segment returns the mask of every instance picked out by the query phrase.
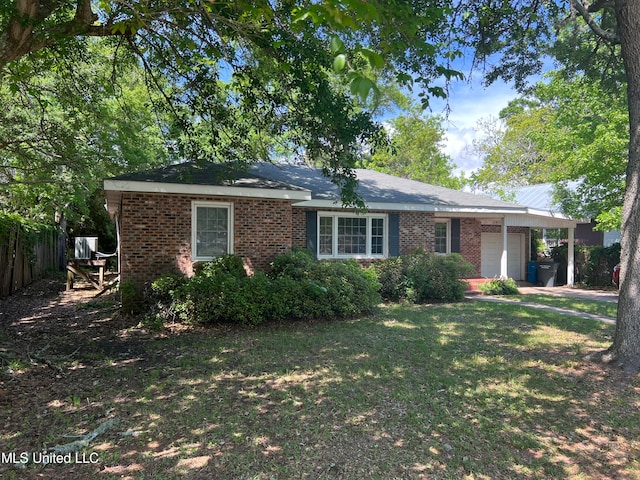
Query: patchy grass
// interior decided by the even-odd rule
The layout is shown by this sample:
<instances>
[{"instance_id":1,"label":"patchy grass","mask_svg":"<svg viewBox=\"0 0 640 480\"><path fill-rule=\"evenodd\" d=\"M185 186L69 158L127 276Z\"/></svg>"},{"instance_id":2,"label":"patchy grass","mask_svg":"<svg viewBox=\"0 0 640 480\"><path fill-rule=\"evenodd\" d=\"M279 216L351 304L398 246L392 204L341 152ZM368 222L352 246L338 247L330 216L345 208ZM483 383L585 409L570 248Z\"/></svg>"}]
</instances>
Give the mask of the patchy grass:
<instances>
[{"instance_id":1,"label":"patchy grass","mask_svg":"<svg viewBox=\"0 0 640 480\"><path fill-rule=\"evenodd\" d=\"M617 302L612 302L600 301L589 299L585 299L538 294L528 294L524 295L515 295L507 296L508 300L534 303L581 312L597 315L606 316L616 318L617 312Z\"/></svg>"},{"instance_id":2,"label":"patchy grass","mask_svg":"<svg viewBox=\"0 0 640 480\"><path fill-rule=\"evenodd\" d=\"M107 346L102 339L64 365L68 373L59 379L45 366L34 366L0 377L12 401L0 404L2 451L34 451L72 440L63 435L85 435L107 418L119 418L120 424L95 440L85 452L100 455L97 464L31 466L22 470L0 463L1 478L57 478L251 479L530 478L640 478L640 380L584 361L584 355L608 347L614 329L606 324L499 303L469 302L451 305L385 307L375 316L352 321L279 324L244 330L228 329L189 330L168 335L150 336L131 326L120 326L119 337ZM91 343L91 328L75 341ZM87 306L80 315L92 313Z\"/></svg>"}]
</instances>

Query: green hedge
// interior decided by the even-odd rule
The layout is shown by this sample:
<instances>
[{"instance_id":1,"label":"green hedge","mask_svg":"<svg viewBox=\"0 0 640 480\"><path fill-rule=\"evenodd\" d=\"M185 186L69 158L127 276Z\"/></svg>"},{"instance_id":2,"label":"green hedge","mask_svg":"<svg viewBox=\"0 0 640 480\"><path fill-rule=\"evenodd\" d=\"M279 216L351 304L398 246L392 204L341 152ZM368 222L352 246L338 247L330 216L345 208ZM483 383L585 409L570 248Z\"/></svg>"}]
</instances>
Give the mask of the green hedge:
<instances>
[{"instance_id":1,"label":"green hedge","mask_svg":"<svg viewBox=\"0 0 640 480\"><path fill-rule=\"evenodd\" d=\"M575 278L576 282L592 287L603 287L612 286L612 275L613 269L620 261L620 243L615 243L609 247L576 245L574 251L576 267L576 273ZM566 271L568 252L568 248L566 244L551 249L551 256L554 262L561 264L558 271L558 282L563 284L566 280Z\"/></svg>"},{"instance_id":2,"label":"green hedge","mask_svg":"<svg viewBox=\"0 0 640 480\"><path fill-rule=\"evenodd\" d=\"M586 262L583 266L582 270L584 283L589 286L612 286L612 277L613 269L620 261L620 244L616 243L608 247L594 246L596 247L587 247L585 251L586 255Z\"/></svg>"},{"instance_id":3,"label":"green hedge","mask_svg":"<svg viewBox=\"0 0 640 480\"><path fill-rule=\"evenodd\" d=\"M149 295L153 302L152 313L148 320L154 324L160 321L177 320L196 324L219 323L231 323L254 325L267 321L287 319L342 318L355 316L373 311L380 301L378 290L379 285L371 273L359 267L355 261L340 262L314 261L310 255L297 251L277 259L274 263L274 273L270 276L260 271L248 277L242 267L242 260L238 257L228 255L199 267L191 279L180 279L173 275L165 275L151 284Z\"/></svg>"},{"instance_id":4,"label":"green hedge","mask_svg":"<svg viewBox=\"0 0 640 480\"><path fill-rule=\"evenodd\" d=\"M464 298L464 294L467 286L462 278L467 277L475 272L475 268L458 254L445 255L438 255L430 253L416 253L378 261L372 267L381 285L380 292L385 301L407 301L413 303L442 302L458 301Z\"/></svg>"},{"instance_id":5,"label":"green hedge","mask_svg":"<svg viewBox=\"0 0 640 480\"><path fill-rule=\"evenodd\" d=\"M151 326L170 321L180 321L194 324L227 323L254 325L273 320L326 318L348 318L372 312L383 298L389 301L408 301L416 303L456 301L463 299L466 285L460 278L473 273L473 267L457 255L444 256L420 253L378 261L370 269L363 269L354 260L340 261L316 261L307 250L296 250L274 259L270 276L260 271L247 277L240 258L232 255L223 256L214 261L199 265L194 276L188 279L174 275L164 275L150 285L148 296L152 302L151 312L146 319Z\"/></svg>"}]
</instances>

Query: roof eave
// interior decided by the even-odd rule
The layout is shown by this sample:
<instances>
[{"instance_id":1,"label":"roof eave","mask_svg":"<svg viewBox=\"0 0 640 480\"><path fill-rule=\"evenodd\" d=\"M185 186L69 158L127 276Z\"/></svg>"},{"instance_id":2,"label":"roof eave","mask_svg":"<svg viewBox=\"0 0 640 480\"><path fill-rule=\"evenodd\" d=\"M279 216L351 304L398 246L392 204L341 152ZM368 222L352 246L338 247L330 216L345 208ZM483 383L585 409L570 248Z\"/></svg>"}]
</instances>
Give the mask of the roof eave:
<instances>
[{"instance_id":1,"label":"roof eave","mask_svg":"<svg viewBox=\"0 0 640 480\"><path fill-rule=\"evenodd\" d=\"M425 212L458 213L494 214L501 215L511 213L527 213L526 207L514 206L502 206L498 207L484 206L470 206L440 205L416 203L376 202L365 202L367 210L382 211L416 211ZM303 208L345 208L339 200L319 200L315 199L296 203L292 206Z\"/></svg>"},{"instance_id":2,"label":"roof eave","mask_svg":"<svg viewBox=\"0 0 640 480\"><path fill-rule=\"evenodd\" d=\"M104 180L104 192L114 191L119 192L135 192L148 193L171 194L208 195L235 197L279 199L298 201L311 200L311 192L308 190L297 190L251 187L242 187L234 186L155 182L116 180Z\"/></svg>"}]
</instances>

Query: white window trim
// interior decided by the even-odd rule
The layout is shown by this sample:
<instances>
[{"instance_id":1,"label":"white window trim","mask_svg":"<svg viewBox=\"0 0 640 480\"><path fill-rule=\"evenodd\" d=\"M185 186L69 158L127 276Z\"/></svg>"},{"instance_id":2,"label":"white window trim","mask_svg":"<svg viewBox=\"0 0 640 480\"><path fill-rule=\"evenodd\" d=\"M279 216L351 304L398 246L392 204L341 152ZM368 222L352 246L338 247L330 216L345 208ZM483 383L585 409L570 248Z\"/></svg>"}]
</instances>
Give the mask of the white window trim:
<instances>
[{"instance_id":1,"label":"white window trim","mask_svg":"<svg viewBox=\"0 0 640 480\"><path fill-rule=\"evenodd\" d=\"M451 219L437 219L434 223L434 253L437 255L447 255L451 253ZM442 223L446 224L446 233L447 237L446 242L446 252L435 252L435 224L440 224L438 223Z\"/></svg>"},{"instance_id":2,"label":"white window trim","mask_svg":"<svg viewBox=\"0 0 640 480\"><path fill-rule=\"evenodd\" d=\"M228 227L227 238L227 254L234 254L233 246L234 248L234 216L233 203L229 202L199 201L192 201L191 210L192 210L191 229L191 251L192 261L210 261L217 257L211 256L197 256L196 253L197 231L197 207L227 208Z\"/></svg>"},{"instance_id":3,"label":"white window trim","mask_svg":"<svg viewBox=\"0 0 640 480\"><path fill-rule=\"evenodd\" d=\"M357 215L352 213L332 212L318 212L317 217L316 253L318 259L375 259L388 258L389 246L389 222L387 214L363 214ZM338 254L338 218L366 218L366 254ZM320 218L332 218L332 250L335 254L320 254ZM384 221L383 242L383 254L371 254L371 241L372 219L381 219Z\"/></svg>"}]
</instances>

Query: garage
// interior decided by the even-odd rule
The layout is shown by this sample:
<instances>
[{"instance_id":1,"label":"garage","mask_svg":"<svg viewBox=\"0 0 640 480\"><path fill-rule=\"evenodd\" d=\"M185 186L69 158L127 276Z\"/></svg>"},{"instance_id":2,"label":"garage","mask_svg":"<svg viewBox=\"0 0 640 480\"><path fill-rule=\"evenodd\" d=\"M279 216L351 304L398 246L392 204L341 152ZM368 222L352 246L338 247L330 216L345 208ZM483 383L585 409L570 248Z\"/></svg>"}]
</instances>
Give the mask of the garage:
<instances>
[{"instance_id":1,"label":"garage","mask_svg":"<svg viewBox=\"0 0 640 480\"><path fill-rule=\"evenodd\" d=\"M501 258L503 247L503 238L502 233L482 233L481 238L481 276L489 278L500 277ZM516 233L507 235L507 247L508 251L507 260L507 273L509 277L515 280L525 280L525 264L524 260L525 254L525 234Z\"/></svg>"}]
</instances>

